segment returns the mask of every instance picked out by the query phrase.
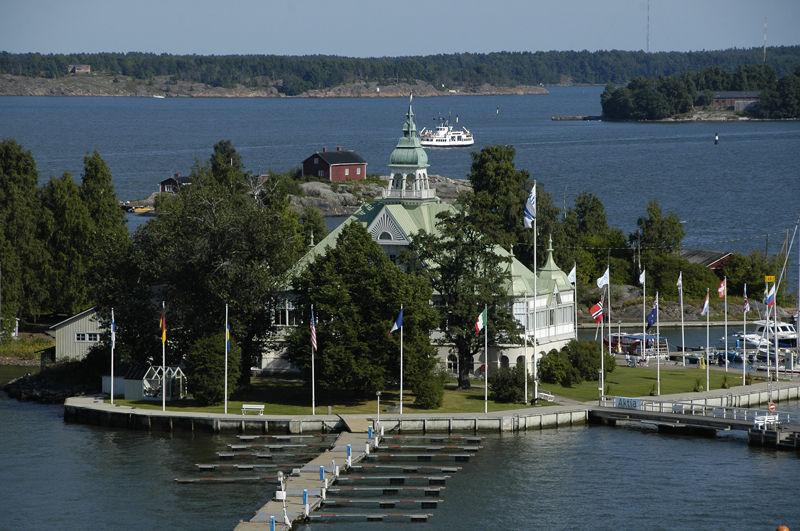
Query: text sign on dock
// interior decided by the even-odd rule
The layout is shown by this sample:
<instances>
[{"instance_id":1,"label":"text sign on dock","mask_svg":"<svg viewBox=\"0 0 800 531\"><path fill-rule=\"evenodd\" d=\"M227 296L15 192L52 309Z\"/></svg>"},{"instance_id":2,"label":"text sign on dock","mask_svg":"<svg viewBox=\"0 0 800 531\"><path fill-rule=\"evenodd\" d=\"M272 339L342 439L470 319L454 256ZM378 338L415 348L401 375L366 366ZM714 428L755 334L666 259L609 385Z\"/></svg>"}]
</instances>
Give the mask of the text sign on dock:
<instances>
[{"instance_id":1,"label":"text sign on dock","mask_svg":"<svg viewBox=\"0 0 800 531\"><path fill-rule=\"evenodd\" d=\"M765 282L770 282L774 283L775 281L775 276L765 276Z\"/></svg>"},{"instance_id":2,"label":"text sign on dock","mask_svg":"<svg viewBox=\"0 0 800 531\"><path fill-rule=\"evenodd\" d=\"M618 408L640 410L641 408L641 399L630 398L620 397L615 397L615 407Z\"/></svg>"}]
</instances>

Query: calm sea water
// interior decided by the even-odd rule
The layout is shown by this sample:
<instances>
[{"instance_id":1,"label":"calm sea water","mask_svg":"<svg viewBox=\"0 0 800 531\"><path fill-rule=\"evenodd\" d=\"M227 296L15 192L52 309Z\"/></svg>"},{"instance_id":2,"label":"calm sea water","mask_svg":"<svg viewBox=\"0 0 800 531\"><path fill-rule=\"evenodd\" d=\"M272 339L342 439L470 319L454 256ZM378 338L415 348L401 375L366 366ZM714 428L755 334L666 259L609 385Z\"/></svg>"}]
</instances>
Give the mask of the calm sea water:
<instances>
[{"instance_id":1,"label":"calm sea water","mask_svg":"<svg viewBox=\"0 0 800 531\"><path fill-rule=\"evenodd\" d=\"M800 122L769 122L672 124L551 121L554 115L599 115L601 87L552 88L549 96L462 96L413 99L418 128L434 124L433 117L450 114L477 137L475 149L429 149L430 173L465 179L470 167L470 153L486 145L505 144L516 147L516 168L528 170L554 195L557 203L570 205L575 195L585 190L595 192L605 204L609 223L627 232L635 231L636 219L644 214L648 200L657 199L665 212L674 211L685 224L687 247L740 251L766 247L766 233L778 233L794 227L800 213ZM43 180L68 170L80 176L83 155L96 149L111 167L119 199L144 198L158 189L158 182L174 173L188 174L196 160L206 162L216 141L230 139L252 172L290 169L322 147L352 149L368 160L368 172L388 174L388 159L399 137L408 107L406 99L205 99L0 97L0 136L15 138L33 153ZM775 252L784 235L771 237L769 252ZM712 140L719 133L719 146Z\"/></svg>"},{"instance_id":2,"label":"calm sea water","mask_svg":"<svg viewBox=\"0 0 800 531\"><path fill-rule=\"evenodd\" d=\"M795 484L800 472L798 454L749 447L740 435L715 440L654 434L648 430L582 426L537 432L487 436L483 450L448 481L440 504L429 524L331 523L302 529L361 530L420 528L435 529L484 529L502 531L521 529L652 529L773 530L779 525L800 526ZM141 529L182 529L220 531L233 529L239 520L248 518L271 497L274 487L265 484L177 485L173 478L209 476L196 470L194 463L217 463L216 452L237 441L233 435L168 434L104 428L64 423L62 406L19 403L0 393L0 497L0 531L111 529L137 531ZM800 411L797 403L778 404L782 410Z\"/></svg>"}]
</instances>

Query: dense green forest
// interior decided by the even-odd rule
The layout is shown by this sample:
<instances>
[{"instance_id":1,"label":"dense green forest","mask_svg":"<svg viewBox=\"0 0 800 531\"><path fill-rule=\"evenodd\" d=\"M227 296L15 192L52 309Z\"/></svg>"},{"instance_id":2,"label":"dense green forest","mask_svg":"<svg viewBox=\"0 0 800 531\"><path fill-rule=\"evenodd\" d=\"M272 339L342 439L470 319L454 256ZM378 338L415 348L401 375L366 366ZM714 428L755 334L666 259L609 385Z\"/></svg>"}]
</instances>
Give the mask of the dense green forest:
<instances>
[{"instance_id":1,"label":"dense green forest","mask_svg":"<svg viewBox=\"0 0 800 531\"><path fill-rule=\"evenodd\" d=\"M603 115L612 119L658 120L690 112L695 106L708 104L716 91L761 91L759 107L753 114L760 118L800 118L800 66L780 78L771 64L757 65L742 65L733 73L717 66L710 67L700 72L686 71L678 75L653 78L636 77L625 86L617 88L613 83L608 83L601 97Z\"/></svg>"},{"instance_id":2,"label":"dense green forest","mask_svg":"<svg viewBox=\"0 0 800 531\"><path fill-rule=\"evenodd\" d=\"M493 85L500 86L558 84L567 81L576 84L624 84L638 77L674 76L686 71L701 71L714 66L731 73L743 65L756 65L763 62L763 50L759 48L714 51L649 53L612 50L593 52L584 51L504 52L485 54L454 54L408 57L354 58L318 55L306 56L244 55L220 56L179 55L142 53L52 54L27 53L23 54L0 53L0 74L54 78L66 76L69 64L88 64L94 73L119 74L141 79L150 79L156 76L171 76L174 82L182 80L229 88L239 84L253 87L274 86L287 95L361 81L388 83L424 81L438 87ZM767 58L780 78L800 64L800 45L767 48Z\"/></svg>"}]
</instances>

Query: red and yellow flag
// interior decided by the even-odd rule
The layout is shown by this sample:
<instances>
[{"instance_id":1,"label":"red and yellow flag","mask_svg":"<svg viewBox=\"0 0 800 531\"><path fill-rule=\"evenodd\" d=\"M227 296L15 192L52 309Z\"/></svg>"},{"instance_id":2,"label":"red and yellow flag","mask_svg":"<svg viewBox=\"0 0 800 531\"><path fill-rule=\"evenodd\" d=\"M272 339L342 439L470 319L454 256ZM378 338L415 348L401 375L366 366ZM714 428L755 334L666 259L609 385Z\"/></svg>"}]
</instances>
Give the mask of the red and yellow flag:
<instances>
[{"instance_id":1,"label":"red and yellow flag","mask_svg":"<svg viewBox=\"0 0 800 531\"><path fill-rule=\"evenodd\" d=\"M160 325L162 334L161 333L162 341L163 345L166 341L166 329L165 316L164 309L162 306L162 312L160 321Z\"/></svg>"}]
</instances>

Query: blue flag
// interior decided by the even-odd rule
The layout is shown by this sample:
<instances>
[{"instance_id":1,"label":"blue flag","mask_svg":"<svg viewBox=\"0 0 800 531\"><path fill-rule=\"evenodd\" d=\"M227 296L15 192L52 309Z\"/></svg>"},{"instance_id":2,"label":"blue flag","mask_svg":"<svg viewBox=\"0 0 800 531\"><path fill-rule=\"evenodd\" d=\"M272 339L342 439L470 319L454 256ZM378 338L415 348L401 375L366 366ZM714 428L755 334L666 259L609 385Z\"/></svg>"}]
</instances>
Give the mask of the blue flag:
<instances>
[{"instance_id":1,"label":"blue flag","mask_svg":"<svg viewBox=\"0 0 800 531\"><path fill-rule=\"evenodd\" d=\"M388 335L390 337L393 332L403 326L403 311L402 308L398 317L390 331Z\"/></svg>"},{"instance_id":2,"label":"blue flag","mask_svg":"<svg viewBox=\"0 0 800 531\"><path fill-rule=\"evenodd\" d=\"M658 314L658 293L654 302L653 308L646 318L647 323L646 330L653 326L656 322Z\"/></svg>"}]
</instances>

